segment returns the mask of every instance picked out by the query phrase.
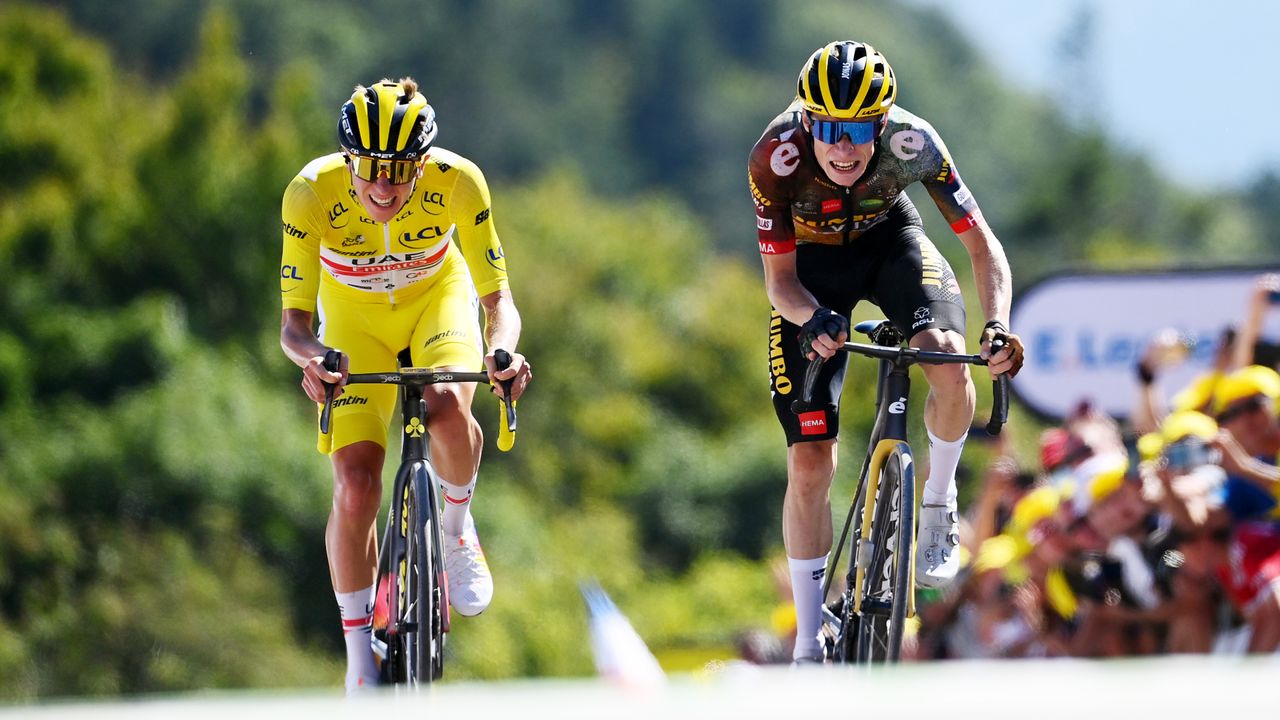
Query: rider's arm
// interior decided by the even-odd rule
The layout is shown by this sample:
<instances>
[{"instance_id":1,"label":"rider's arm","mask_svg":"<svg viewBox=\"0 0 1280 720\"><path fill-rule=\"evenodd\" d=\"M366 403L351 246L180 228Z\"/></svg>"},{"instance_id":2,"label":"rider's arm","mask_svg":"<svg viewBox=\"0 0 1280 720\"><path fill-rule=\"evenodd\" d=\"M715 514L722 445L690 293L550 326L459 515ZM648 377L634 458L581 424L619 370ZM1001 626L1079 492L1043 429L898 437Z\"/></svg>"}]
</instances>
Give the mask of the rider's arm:
<instances>
[{"instance_id":1,"label":"rider's arm","mask_svg":"<svg viewBox=\"0 0 1280 720\"><path fill-rule=\"evenodd\" d=\"M282 227L283 245L280 276L282 307L280 343L285 355L303 370L302 386L308 397L317 402L324 402L324 382L337 383L345 376L324 370L323 359L328 348L315 336L312 325L319 282L319 247L322 230L322 206L305 170L294 178L286 190L282 205Z\"/></svg>"},{"instance_id":2,"label":"rider's arm","mask_svg":"<svg viewBox=\"0 0 1280 720\"><path fill-rule=\"evenodd\" d=\"M782 254L762 254L767 295L772 307L788 321L797 325L803 325L820 306L814 296L800 283L796 271L796 252L790 252Z\"/></svg>"},{"instance_id":3,"label":"rider's arm","mask_svg":"<svg viewBox=\"0 0 1280 720\"><path fill-rule=\"evenodd\" d=\"M999 321L1008 329L1011 298L1011 273L1002 245L980 213L976 213L972 227L957 234L969 255L980 302L987 321Z\"/></svg>"},{"instance_id":4,"label":"rider's arm","mask_svg":"<svg viewBox=\"0 0 1280 720\"><path fill-rule=\"evenodd\" d=\"M458 157L459 176L454 189L454 201L459 210L456 217L458 243L466 261L481 302L485 320L484 332L487 349L484 362L492 380L513 380L512 399L519 399L532 376L529 364L517 349L522 327L521 318L509 287L505 255L496 231L487 184L481 171L474 163ZM498 348L511 354L511 366L502 370L497 369L493 354ZM500 396L504 390L495 381L493 388Z\"/></svg>"},{"instance_id":5,"label":"rider's arm","mask_svg":"<svg viewBox=\"0 0 1280 720\"><path fill-rule=\"evenodd\" d=\"M285 355L303 370L302 386L309 398L316 402L324 402L325 398L324 383L341 383L346 376L347 358L343 357L342 365L339 372L331 372L323 367L324 357L328 349L316 336L312 330L313 312L294 308L286 308L282 311L280 343ZM335 391L335 398L341 394L341 386Z\"/></svg>"},{"instance_id":6,"label":"rider's arm","mask_svg":"<svg viewBox=\"0 0 1280 720\"><path fill-rule=\"evenodd\" d=\"M499 348L514 351L518 343L522 328L522 321L509 289L504 289L484 295L480 299L485 317L485 330L486 346L490 348Z\"/></svg>"},{"instance_id":7,"label":"rider's arm","mask_svg":"<svg viewBox=\"0 0 1280 720\"><path fill-rule=\"evenodd\" d=\"M503 289L482 296L480 300L485 316L485 331L486 343L489 350L484 359L487 370L493 380L512 380L512 400L519 400L532 376L530 365L521 353L516 351L522 327L520 315L509 290ZM493 349L504 349L511 354L511 363L507 369L498 370L493 357ZM493 383L494 392L502 396L503 390L499 384Z\"/></svg>"}]
</instances>

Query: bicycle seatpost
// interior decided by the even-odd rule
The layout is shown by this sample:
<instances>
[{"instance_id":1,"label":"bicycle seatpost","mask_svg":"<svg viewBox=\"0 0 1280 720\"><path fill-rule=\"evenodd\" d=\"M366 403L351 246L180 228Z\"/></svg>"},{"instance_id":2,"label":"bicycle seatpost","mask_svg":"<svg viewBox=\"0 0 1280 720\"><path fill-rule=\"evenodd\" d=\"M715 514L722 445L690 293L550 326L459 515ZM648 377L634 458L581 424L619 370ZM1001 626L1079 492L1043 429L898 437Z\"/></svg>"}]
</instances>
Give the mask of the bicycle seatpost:
<instances>
[{"instance_id":1,"label":"bicycle seatpost","mask_svg":"<svg viewBox=\"0 0 1280 720\"><path fill-rule=\"evenodd\" d=\"M325 435L329 432L335 384L325 382L325 401L320 418L320 431ZM331 372L338 372L341 365L342 352L332 349L326 351L322 367Z\"/></svg>"}]
</instances>

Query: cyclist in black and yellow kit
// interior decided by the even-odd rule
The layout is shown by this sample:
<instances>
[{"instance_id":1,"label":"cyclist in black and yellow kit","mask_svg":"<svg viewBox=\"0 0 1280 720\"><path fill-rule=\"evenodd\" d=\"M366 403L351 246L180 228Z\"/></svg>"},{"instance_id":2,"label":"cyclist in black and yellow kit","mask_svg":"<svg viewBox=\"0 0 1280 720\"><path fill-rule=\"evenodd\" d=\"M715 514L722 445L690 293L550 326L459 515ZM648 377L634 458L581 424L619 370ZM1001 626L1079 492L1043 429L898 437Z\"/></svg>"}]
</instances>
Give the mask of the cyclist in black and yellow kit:
<instances>
[{"instance_id":1,"label":"cyclist in black and yellow kit","mask_svg":"<svg viewBox=\"0 0 1280 720\"><path fill-rule=\"evenodd\" d=\"M522 324L508 285L505 258L495 230L488 189L480 170L466 158L434 145L437 132L435 113L411 78L358 87L340 111L337 134L342 151L311 160L289 184L283 199L282 316L281 344L288 357L303 369L303 390L316 403L324 400L324 382L342 384L349 373L394 369L399 351L409 348L414 366L473 371L485 366L491 381L513 379L512 396L518 399L531 378L530 366L516 350ZM334 403L332 433L319 438L319 449L331 456L336 480L325 540L332 580L340 608L347 648L347 690L377 682L370 645L376 558L375 518L381 501L381 478L388 426L395 408L395 386L359 385L344 391ZM475 615L487 608L494 588L469 509L483 446L481 430L471 413L474 384L442 384L424 388L429 410L430 452L445 498L442 520L451 606L462 615ZM322 367L327 350L342 349L344 363L337 374ZM510 351L513 361L504 371L495 368L494 349ZM482 308L486 321L483 336L477 318ZM320 328L313 333L313 316L319 313Z\"/></svg>"},{"instance_id":2,"label":"cyclist in black and yellow kit","mask_svg":"<svg viewBox=\"0 0 1280 720\"><path fill-rule=\"evenodd\" d=\"M774 311L770 328L771 393L788 442L788 486L784 500L783 529L797 614L796 660L809 660L821 655L818 640L823 572L833 538L828 492L835 471L840 392L847 356L836 349L848 339L850 311L862 299L875 303L916 349L965 353L965 308L952 268L924 234L921 218L903 190L920 181L969 253L986 325L979 341L985 357L994 338L1002 337L1008 346L989 358L990 374L1015 374L1022 364L1022 343L1007 330L1011 292L1010 272L1001 244L989 228L936 131L926 122L896 105L897 84L886 58L864 42L832 42L812 54L800 72L796 101L772 121L749 155L749 175L768 296ZM936 588L953 578L959 566L955 471L974 412L975 390L966 365L921 365L931 387L924 412L930 443L930 467L920 514L916 572L917 584ZM812 411L796 416L791 411L806 356L827 358L816 386Z\"/></svg>"}]
</instances>

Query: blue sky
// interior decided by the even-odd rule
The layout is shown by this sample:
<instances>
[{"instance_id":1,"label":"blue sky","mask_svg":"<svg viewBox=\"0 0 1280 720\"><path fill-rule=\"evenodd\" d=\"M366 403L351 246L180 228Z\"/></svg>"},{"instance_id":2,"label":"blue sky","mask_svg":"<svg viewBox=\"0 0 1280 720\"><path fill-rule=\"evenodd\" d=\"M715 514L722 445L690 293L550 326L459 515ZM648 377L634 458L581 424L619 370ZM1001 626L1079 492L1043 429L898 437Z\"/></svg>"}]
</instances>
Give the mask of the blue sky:
<instances>
[{"instance_id":1,"label":"blue sky","mask_svg":"<svg viewBox=\"0 0 1280 720\"><path fill-rule=\"evenodd\" d=\"M1081 78L1084 86L1097 88L1093 118L1122 146L1145 154L1174 182L1205 190L1244 186L1266 170L1280 171L1280 3L1263 0L1032 0L909 0L912 4L942 8L992 61L1018 86L1053 96L1068 97L1067 77ZM1064 75L1060 47L1083 7L1093 12L1093 49L1079 67Z\"/></svg>"}]
</instances>

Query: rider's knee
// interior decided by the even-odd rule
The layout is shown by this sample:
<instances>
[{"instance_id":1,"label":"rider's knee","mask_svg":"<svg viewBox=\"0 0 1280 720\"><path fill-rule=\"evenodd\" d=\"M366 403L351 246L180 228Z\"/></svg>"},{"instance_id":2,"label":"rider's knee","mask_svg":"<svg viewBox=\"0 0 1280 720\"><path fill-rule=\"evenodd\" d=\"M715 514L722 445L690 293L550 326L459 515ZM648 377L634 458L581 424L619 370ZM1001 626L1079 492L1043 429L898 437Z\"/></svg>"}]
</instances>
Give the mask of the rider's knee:
<instances>
[{"instance_id":1,"label":"rider's knee","mask_svg":"<svg viewBox=\"0 0 1280 720\"><path fill-rule=\"evenodd\" d=\"M909 343L911 347L919 349L938 352L959 353L965 353L965 341L963 336L957 332L940 328L932 328L921 331L912 336Z\"/></svg>"},{"instance_id":2,"label":"rider's knee","mask_svg":"<svg viewBox=\"0 0 1280 720\"><path fill-rule=\"evenodd\" d=\"M455 419L459 421L473 420L470 409L471 403L471 394L463 393L457 386L445 385L437 385L426 396L429 417L433 419Z\"/></svg>"},{"instance_id":3,"label":"rider's knee","mask_svg":"<svg viewBox=\"0 0 1280 720\"><path fill-rule=\"evenodd\" d=\"M831 474L834 470L834 447L836 440L831 440L795 443L790 448L790 461L791 471L789 481L804 484L811 484L815 482L829 482Z\"/></svg>"},{"instance_id":4,"label":"rider's knee","mask_svg":"<svg viewBox=\"0 0 1280 720\"><path fill-rule=\"evenodd\" d=\"M342 448L333 454L334 476L334 506L339 512L356 513L366 513L371 506L375 512L381 501L381 475L384 450L374 443L362 442Z\"/></svg>"},{"instance_id":5,"label":"rider's knee","mask_svg":"<svg viewBox=\"0 0 1280 720\"><path fill-rule=\"evenodd\" d=\"M931 388L940 393L947 394L951 392L964 393L972 384L971 375L967 365L953 365L934 366L926 375Z\"/></svg>"}]
</instances>

